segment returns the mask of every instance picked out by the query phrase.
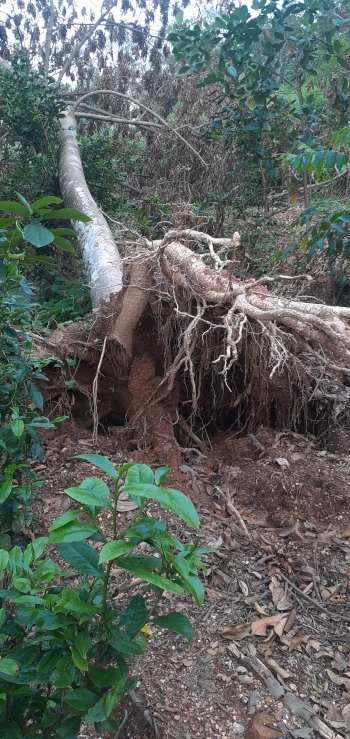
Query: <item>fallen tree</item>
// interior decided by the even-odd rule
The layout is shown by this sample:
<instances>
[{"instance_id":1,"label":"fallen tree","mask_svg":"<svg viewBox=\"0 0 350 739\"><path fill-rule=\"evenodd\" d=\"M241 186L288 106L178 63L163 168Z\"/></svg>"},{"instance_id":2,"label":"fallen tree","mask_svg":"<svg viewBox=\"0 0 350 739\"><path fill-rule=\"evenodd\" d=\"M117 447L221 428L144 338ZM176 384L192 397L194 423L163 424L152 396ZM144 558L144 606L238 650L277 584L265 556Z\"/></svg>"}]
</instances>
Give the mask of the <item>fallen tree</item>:
<instances>
[{"instance_id":1,"label":"fallen tree","mask_svg":"<svg viewBox=\"0 0 350 739\"><path fill-rule=\"evenodd\" d=\"M292 278L283 276L246 280L236 279L234 272L240 253L240 235L220 239L189 229L169 230L161 240L151 242L141 237L137 241L121 243L122 257L107 222L92 199L85 180L78 147L75 117L71 109L62 122L60 172L61 189L66 205L77 207L91 217L90 224L74 224L91 291L93 311L88 320L55 331L50 342L62 356L79 356L77 387L89 397L96 434L99 421L113 413L120 419L125 418L137 437L137 443L153 447L160 461L178 465L181 445L195 445L199 450L217 427L252 430L261 424L316 432L346 411L350 394L350 309L290 299L276 294L275 287ZM84 383L78 379L85 371Z\"/></svg>"}]
</instances>

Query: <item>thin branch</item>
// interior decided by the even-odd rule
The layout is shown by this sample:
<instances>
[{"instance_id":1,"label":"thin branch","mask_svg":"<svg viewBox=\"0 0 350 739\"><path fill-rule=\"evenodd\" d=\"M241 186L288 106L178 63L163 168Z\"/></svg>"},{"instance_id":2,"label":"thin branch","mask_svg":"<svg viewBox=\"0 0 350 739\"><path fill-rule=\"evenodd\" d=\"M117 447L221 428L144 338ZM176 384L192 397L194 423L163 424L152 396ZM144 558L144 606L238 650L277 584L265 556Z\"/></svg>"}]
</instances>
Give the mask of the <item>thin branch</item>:
<instances>
[{"instance_id":1,"label":"thin branch","mask_svg":"<svg viewBox=\"0 0 350 739\"><path fill-rule=\"evenodd\" d=\"M207 163L203 159L199 153L178 131L174 130L164 118L147 106L130 96L113 90L105 89L100 89L102 90L92 91L87 93L77 100L73 107L73 113L83 101L92 96L98 94L104 94L116 96L126 100L142 108L150 113L151 115L155 117L190 149L206 168L208 167Z\"/></svg>"},{"instance_id":2,"label":"thin branch","mask_svg":"<svg viewBox=\"0 0 350 739\"><path fill-rule=\"evenodd\" d=\"M348 170L345 170L334 177L330 179L323 182L314 183L308 185L308 190L314 190L331 184L335 182L342 177L348 173ZM289 195L291 193L287 190L280 193L271 195L269 196L269 200L275 200ZM298 193L303 189L300 187L297 191Z\"/></svg>"},{"instance_id":3,"label":"thin branch","mask_svg":"<svg viewBox=\"0 0 350 739\"><path fill-rule=\"evenodd\" d=\"M118 123L131 125L148 128L153 128L162 129L163 127L159 124L151 122L141 121L134 119L119 118L115 116L109 115L103 115L96 113L91 113L83 111L76 111L74 115L78 118L86 118L96 120L100 120L112 123Z\"/></svg>"}]
</instances>

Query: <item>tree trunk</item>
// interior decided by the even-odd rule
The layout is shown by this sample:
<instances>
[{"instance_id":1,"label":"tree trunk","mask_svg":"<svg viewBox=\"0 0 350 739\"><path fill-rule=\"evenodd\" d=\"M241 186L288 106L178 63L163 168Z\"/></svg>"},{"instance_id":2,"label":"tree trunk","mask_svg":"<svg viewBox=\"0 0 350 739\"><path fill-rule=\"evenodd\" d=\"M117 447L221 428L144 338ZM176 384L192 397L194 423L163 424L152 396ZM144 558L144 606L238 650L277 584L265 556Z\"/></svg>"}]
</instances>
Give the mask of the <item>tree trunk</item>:
<instances>
[{"instance_id":1,"label":"tree trunk","mask_svg":"<svg viewBox=\"0 0 350 739\"><path fill-rule=\"evenodd\" d=\"M108 302L122 290L123 284L123 271L120 256L111 232L106 220L91 195L85 178L78 145L76 120L71 112L67 111L61 123L61 147L59 167L59 175L61 191L66 207L76 208L92 219L89 223L73 222L90 286L93 307L98 308L103 304Z\"/></svg>"}]
</instances>

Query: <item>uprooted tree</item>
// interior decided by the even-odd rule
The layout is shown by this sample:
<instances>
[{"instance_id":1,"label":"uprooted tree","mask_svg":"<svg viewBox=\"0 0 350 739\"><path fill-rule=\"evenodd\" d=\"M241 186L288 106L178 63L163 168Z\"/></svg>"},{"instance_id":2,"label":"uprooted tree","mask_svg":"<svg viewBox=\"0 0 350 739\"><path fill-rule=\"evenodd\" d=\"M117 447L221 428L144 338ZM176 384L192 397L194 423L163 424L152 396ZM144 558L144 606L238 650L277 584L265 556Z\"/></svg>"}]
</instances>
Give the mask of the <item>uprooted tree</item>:
<instances>
[{"instance_id":1,"label":"uprooted tree","mask_svg":"<svg viewBox=\"0 0 350 739\"><path fill-rule=\"evenodd\" d=\"M170 229L160 240L152 241L142 237L120 243L115 240L107 221L91 195L85 179L77 138L77 121L82 117L145 128L162 128L165 136L170 134L167 122L124 92L103 89L73 96L61 120L59 177L62 196L67 207L77 208L90 218L88 223L74 222L74 226L86 275L90 284L93 311L87 319L57 330L50 336L49 349L65 358L74 356L79 359L75 375L77 395L88 398L95 434L101 421L113 413L126 420L138 443L152 448L160 461L177 466L182 446L202 450L216 425L251 430L262 424L284 428L322 430L332 416L336 418L345 411L349 399L350 355L350 309L317 304L281 296L274 289L292 278L281 276L239 280L236 276L243 250L238 232L230 238L214 238L206 233L186 228ZM105 99L116 95L125 100L132 111L141 105L142 116L126 118L90 104L90 96L98 94ZM88 37L82 37L70 47L70 64L79 54ZM54 26L51 4L47 33L50 41ZM208 166L191 146L191 156L200 158L203 166ZM99 25L95 22L89 31L88 40ZM170 133L181 137L184 147L187 143L176 130ZM70 66L63 65L65 75Z\"/></svg>"}]
</instances>

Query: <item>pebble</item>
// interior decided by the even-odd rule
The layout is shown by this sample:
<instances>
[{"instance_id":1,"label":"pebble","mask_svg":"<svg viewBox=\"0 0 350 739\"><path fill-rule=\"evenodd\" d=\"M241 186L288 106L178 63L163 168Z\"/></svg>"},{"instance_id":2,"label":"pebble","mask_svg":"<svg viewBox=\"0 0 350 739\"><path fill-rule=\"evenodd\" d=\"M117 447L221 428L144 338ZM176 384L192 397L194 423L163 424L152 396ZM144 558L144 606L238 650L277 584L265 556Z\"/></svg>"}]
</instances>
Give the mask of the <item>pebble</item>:
<instances>
[{"instance_id":1,"label":"pebble","mask_svg":"<svg viewBox=\"0 0 350 739\"><path fill-rule=\"evenodd\" d=\"M238 722L234 722L231 727L233 735L243 735L245 730L244 726L240 723Z\"/></svg>"}]
</instances>

